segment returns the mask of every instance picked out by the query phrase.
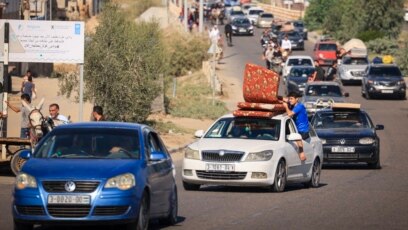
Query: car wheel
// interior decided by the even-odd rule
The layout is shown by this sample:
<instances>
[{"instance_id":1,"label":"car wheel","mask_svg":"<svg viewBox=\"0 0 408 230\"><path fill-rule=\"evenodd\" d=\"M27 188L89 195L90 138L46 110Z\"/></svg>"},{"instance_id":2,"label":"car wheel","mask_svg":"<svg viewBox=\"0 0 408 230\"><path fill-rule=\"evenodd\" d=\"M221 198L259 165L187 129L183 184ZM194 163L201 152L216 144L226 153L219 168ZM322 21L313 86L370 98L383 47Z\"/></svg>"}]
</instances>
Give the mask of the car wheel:
<instances>
[{"instance_id":1,"label":"car wheel","mask_svg":"<svg viewBox=\"0 0 408 230\"><path fill-rule=\"evenodd\" d=\"M200 185L198 184L193 184L183 181L183 186L185 190L190 191L196 191L200 189Z\"/></svg>"},{"instance_id":2,"label":"car wheel","mask_svg":"<svg viewBox=\"0 0 408 230\"><path fill-rule=\"evenodd\" d=\"M378 153L378 158L375 162L369 163L368 162L368 167L371 169L381 169L381 166L379 154Z\"/></svg>"},{"instance_id":3,"label":"car wheel","mask_svg":"<svg viewBox=\"0 0 408 230\"><path fill-rule=\"evenodd\" d=\"M31 224L22 223L15 220L14 221L14 228L12 229L17 230L31 230L33 229L33 225Z\"/></svg>"},{"instance_id":4,"label":"car wheel","mask_svg":"<svg viewBox=\"0 0 408 230\"><path fill-rule=\"evenodd\" d=\"M309 188L310 187L314 188L319 187L320 182L321 168L320 161L319 159L315 159L312 168L312 172L310 181L306 183L304 183L305 187Z\"/></svg>"},{"instance_id":5,"label":"car wheel","mask_svg":"<svg viewBox=\"0 0 408 230\"><path fill-rule=\"evenodd\" d=\"M10 165L11 169L16 176L17 174L17 173L21 171L22 168L26 162L26 160L20 157L20 151L22 150L18 150L13 156L11 160Z\"/></svg>"},{"instance_id":6,"label":"car wheel","mask_svg":"<svg viewBox=\"0 0 408 230\"><path fill-rule=\"evenodd\" d=\"M274 183L272 186L272 190L275 192L283 192L285 188L286 184L287 176L286 170L286 166L285 161L281 159L278 164L275 175L274 179Z\"/></svg>"},{"instance_id":7,"label":"car wheel","mask_svg":"<svg viewBox=\"0 0 408 230\"><path fill-rule=\"evenodd\" d=\"M136 222L129 223L126 227L127 230L146 230L148 229L150 214L149 197L147 193L148 192L144 192L140 202L139 212L138 217Z\"/></svg>"},{"instance_id":8,"label":"car wheel","mask_svg":"<svg viewBox=\"0 0 408 230\"><path fill-rule=\"evenodd\" d=\"M168 216L164 219L164 223L168 224L169 225L173 225L177 223L178 217L178 201L177 188L175 185L174 187L170 197L170 202Z\"/></svg>"}]
</instances>

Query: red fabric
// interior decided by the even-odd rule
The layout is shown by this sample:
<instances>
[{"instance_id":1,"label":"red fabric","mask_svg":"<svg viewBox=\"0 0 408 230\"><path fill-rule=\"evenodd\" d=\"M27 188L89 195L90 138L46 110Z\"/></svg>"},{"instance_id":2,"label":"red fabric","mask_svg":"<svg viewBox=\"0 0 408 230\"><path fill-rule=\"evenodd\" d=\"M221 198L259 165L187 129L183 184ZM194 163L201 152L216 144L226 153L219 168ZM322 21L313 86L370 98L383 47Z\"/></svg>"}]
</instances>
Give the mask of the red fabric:
<instances>
[{"instance_id":1,"label":"red fabric","mask_svg":"<svg viewBox=\"0 0 408 230\"><path fill-rule=\"evenodd\" d=\"M278 103L277 94L278 94L279 84L280 78L278 74L273 71L257 65L251 64L247 64L245 70L244 80L243 87L243 96L246 102L263 103Z\"/></svg>"},{"instance_id":2,"label":"red fabric","mask_svg":"<svg viewBox=\"0 0 408 230\"><path fill-rule=\"evenodd\" d=\"M234 116L239 117L265 117L270 118L279 114L282 114L282 112L278 111L260 111L248 110L244 110L238 109L240 110L235 110L233 113Z\"/></svg>"},{"instance_id":3,"label":"red fabric","mask_svg":"<svg viewBox=\"0 0 408 230\"><path fill-rule=\"evenodd\" d=\"M258 103L242 102L238 102L237 107L244 110L259 110L274 111L276 112L281 111L285 112L285 108L282 103L276 104L272 104Z\"/></svg>"}]
</instances>

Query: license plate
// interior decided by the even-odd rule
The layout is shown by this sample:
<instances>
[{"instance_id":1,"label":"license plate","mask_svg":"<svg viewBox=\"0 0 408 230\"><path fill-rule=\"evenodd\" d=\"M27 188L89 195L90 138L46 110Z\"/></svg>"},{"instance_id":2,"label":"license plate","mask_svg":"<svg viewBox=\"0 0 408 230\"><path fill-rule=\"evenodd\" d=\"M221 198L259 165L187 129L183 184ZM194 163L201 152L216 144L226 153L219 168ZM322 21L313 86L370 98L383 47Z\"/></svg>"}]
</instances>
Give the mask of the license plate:
<instances>
[{"instance_id":1,"label":"license plate","mask_svg":"<svg viewBox=\"0 0 408 230\"><path fill-rule=\"evenodd\" d=\"M393 93L393 90L381 90L382 93Z\"/></svg>"},{"instance_id":2,"label":"license plate","mask_svg":"<svg viewBox=\"0 0 408 230\"><path fill-rule=\"evenodd\" d=\"M240 32L246 32L246 29L239 29Z\"/></svg>"},{"instance_id":3,"label":"license plate","mask_svg":"<svg viewBox=\"0 0 408 230\"><path fill-rule=\"evenodd\" d=\"M90 204L90 196L88 195L49 195L48 198L48 204Z\"/></svg>"},{"instance_id":4,"label":"license plate","mask_svg":"<svg viewBox=\"0 0 408 230\"><path fill-rule=\"evenodd\" d=\"M219 171L230 172L235 171L235 165L231 164L206 164L206 171Z\"/></svg>"},{"instance_id":5,"label":"license plate","mask_svg":"<svg viewBox=\"0 0 408 230\"><path fill-rule=\"evenodd\" d=\"M352 147L336 146L334 147L332 147L332 152L338 152L353 153L355 152L355 148L353 147Z\"/></svg>"}]
</instances>

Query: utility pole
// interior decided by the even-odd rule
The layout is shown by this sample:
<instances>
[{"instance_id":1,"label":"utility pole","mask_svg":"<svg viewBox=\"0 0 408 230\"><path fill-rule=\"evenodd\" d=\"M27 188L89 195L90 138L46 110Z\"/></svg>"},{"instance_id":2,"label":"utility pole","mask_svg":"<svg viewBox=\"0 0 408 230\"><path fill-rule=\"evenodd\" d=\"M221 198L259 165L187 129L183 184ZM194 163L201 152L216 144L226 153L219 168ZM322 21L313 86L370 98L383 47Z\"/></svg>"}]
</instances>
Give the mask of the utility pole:
<instances>
[{"instance_id":1,"label":"utility pole","mask_svg":"<svg viewBox=\"0 0 408 230\"><path fill-rule=\"evenodd\" d=\"M199 3L199 33L202 33L203 31L203 22L204 24L203 15L203 0L200 0Z\"/></svg>"},{"instance_id":2,"label":"utility pole","mask_svg":"<svg viewBox=\"0 0 408 230\"><path fill-rule=\"evenodd\" d=\"M187 19L188 21L187 8L187 0L184 0L184 23L185 31L188 32L188 23Z\"/></svg>"}]
</instances>

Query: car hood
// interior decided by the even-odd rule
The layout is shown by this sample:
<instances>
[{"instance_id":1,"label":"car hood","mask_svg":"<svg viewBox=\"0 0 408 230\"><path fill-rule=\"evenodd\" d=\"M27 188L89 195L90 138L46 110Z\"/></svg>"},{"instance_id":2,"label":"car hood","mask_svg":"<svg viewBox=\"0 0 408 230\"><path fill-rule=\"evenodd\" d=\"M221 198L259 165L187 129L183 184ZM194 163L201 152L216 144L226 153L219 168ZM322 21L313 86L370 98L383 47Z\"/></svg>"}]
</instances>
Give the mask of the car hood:
<instances>
[{"instance_id":1,"label":"car hood","mask_svg":"<svg viewBox=\"0 0 408 230\"><path fill-rule=\"evenodd\" d=\"M92 179L96 178L100 179L105 178L109 178L123 173L135 171L134 168L139 168L143 161L132 159L50 159L32 158L27 161L22 170L23 171L37 178L75 178Z\"/></svg>"},{"instance_id":2,"label":"car hood","mask_svg":"<svg viewBox=\"0 0 408 230\"><path fill-rule=\"evenodd\" d=\"M402 80L402 78L398 77L383 77L377 76L375 77L370 77L371 80L382 82L396 82Z\"/></svg>"},{"instance_id":3,"label":"car hood","mask_svg":"<svg viewBox=\"0 0 408 230\"><path fill-rule=\"evenodd\" d=\"M300 84L305 83L309 80L308 79L307 77L290 77L289 75L288 80L289 81L291 81L297 83L295 84Z\"/></svg>"},{"instance_id":4,"label":"car hood","mask_svg":"<svg viewBox=\"0 0 408 230\"><path fill-rule=\"evenodd\" d=\"M193 149L200 150L228 150L246 152L256 151L260 151L268 149L272 150L279 147L278 141L266 140L241 139L232 139L234 138L229 139L225 138L203 138L198 141L194 143L192 143L189 147Z\"/></svg>"},{"instance_id":5,"label":"car hood","mask_svg":"<svg viewBox=\"0 0 408 230\"><path fill-rule=\"evenodd\" d=\"M232 26L243 28L247 28L253 26L249 23L244 23L246 24L232 24Z\"/></svg>"},{"instance_id":6,"label":"car hood","mask_svg":"<svg viewBox=\"0 0 408 230\"><path fill-rule=\"evenodd\" d=\"M316 132L319 138L328 139L342 138L349 139L347 138L353 139L365 137L374 137L375 133L373 129L367 128L345 128L341 129L316 129Z\"/></svg>"},{"instance_id":7,"label":"car hood","mask_svg":"<svg viewBox=\"0 0 408 230\"><path fill-rule=\"evenodd\" d=\"M316 53L316 57L319 58L330 59L334 59L338 58L336 56L336 52L334 51L317 51Z\"/></svg>"},{"instance_id":8,"label":"car hood","mask_svg":"<svg viewBox=\"0 0 408 230\"><path fill-rule=\"evenodd\" d=\"M333 102L345 102L345 99L342 97L334 97L326 96L328 97L316 96L306 96L308 97L304 97L304 102L315 102L319 99L324 100L322 101L326 102L331 99L335 101Z\"/></svg>"}]
</instances>

